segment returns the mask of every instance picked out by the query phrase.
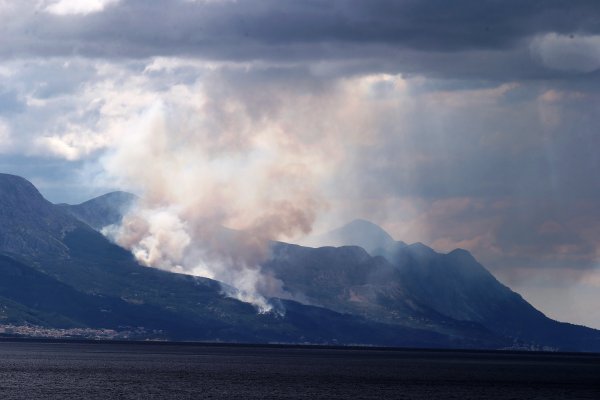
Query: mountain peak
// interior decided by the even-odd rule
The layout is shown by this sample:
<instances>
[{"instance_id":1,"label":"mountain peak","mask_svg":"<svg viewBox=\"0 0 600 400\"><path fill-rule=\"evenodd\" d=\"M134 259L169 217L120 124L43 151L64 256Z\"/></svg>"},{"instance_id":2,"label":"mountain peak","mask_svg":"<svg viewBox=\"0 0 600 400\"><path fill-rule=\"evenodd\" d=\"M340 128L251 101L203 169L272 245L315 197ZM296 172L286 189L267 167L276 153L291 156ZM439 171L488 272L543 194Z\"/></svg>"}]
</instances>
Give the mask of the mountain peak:
<instances>
[{"instance_id":1,"label":"mountain peak","mask_svg":"<svg viewBox=\"0 0 600 400\"><path fill-rule=\"evenodd\" d=\"M308 240L308 244L316 246L359 246L370 252L379 248L384 248L396 242L391 235L375 223L362 219L356 219L339 228L333 230L324 234L313 237Z\"/></svg>"},{"instance_id":2,"label":"mountain peak","mask_svg":"<svg viewBox=\"0 0 600 400\"><path fill-rule=\"evenodd\" d=\"M33 186L29 181L22 177L15 175L4 173L0 173L0 186L1 186L8 183L9 184L17 184L22 183L29 184Z\"/></svg>"},{"instance_id":3,"label":"mountain peak","mask_svg":"<svg viewBox=\"0 0 600 400\"><path fill-rule=\"evenodd\" d=\"M434 256L438 253L435 250L421 242L416 242L406 246L405 249L414 256L421 257L429 257Z\"/></svg>"},{"instance_id":4,"label":"mountain peak","mask_svg":"<svg viewBox=\"0 0 600 400\"><path fill-rule=\"evenodd\" d=\"M105 226L115 224L120 222L123 216L127 211L139 198L135 195L127 192L119 191L115 191L94 198L77 205L60 204L60 206L69 213L95 229L99 230Z\"/></svg>"},{"instance_id":5,"label":"mountain peak","mask_svg":"<svg viewBox=\"0 0 600 400\"><path fill-rule=\"evenodd\" d=\"M457 248L446 254L449 256L457 258L464 260L472 261L476 261L472 254L467 250L461 248Z\"/></svg>"},{"instance_id":6,"label":"mountain peak","mask_svg":"<svg viewBox=\"0 0 600 400\"><path fill-rule=\"evenodd\" d=\"M23 205L23 203L28 204L32 201L38 201L47 202L33 184L26 179L22 177L10 174L0 173L0 202L7 205L8 203L17 205L19 204Z\"/></svg>"},{"instance_id":7,"label":"mountain peak","mask_svg":"<svg viewBox=\"0 0 600 400\"><path fill-rule=\"evenodd\" d=\"M138 197L131 193L123 191L114 191L96 197L81 203L76 206L81 206L87 204L124 203L129 203L134 201L138 199Z\"/></svg>"},{"instance_id":8,"label":"mountain peak","mask_svg":"<svg viewBox=\"0 0 600 400\"><path fill-rule=\"evenodd\" d=\"M44 198L31 182L21 177L8 174L0 174L0 225L4 228L0 233L0 251L25 256L51 251L57 254L66 252L60 241L65 232L77 226L78 221L65 214L54 205Z\"/></svg>"},{"instance_id":9,"label":"mountain peak","mask_svg":"<svg viewBox=\"0 0 600 400\"><path fill-rule=\"evenodd\" d=\"M391 236L382 228L378 225L368 220L362 219L355 219L343 226L342 229L346 228L347 229L366 229L375 231L379 231L379 232L393 240Z\"/></svg>"}]
</instances>

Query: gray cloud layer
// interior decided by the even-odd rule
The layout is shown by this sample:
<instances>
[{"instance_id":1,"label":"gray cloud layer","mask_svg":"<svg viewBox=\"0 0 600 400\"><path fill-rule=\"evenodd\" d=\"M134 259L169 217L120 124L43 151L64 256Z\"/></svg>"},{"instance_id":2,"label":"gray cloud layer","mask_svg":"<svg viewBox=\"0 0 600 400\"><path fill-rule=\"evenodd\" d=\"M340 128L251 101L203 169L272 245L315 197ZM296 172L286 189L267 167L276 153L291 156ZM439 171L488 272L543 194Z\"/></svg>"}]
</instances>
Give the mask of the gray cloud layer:
<instances>
[{"instance_id":1,"label":"gray cloud layer","mask_svg":"<svg viewBox=\"0 0 600 400\"><path fill-rule=\"evenodd\" d=\"M216 60L245 61L344 63L333 68L342 71L375 71L425 73L441 76L476 76L495 79L540 78L568 75L569 66L547 70L539 61L551 62L567 50L565 43L545 43L541 60L532 59L529 49L532 38L550 33L566 35L576 44L578 37L600 34L600 5L595 1L556 1L534 2L510 1L391 1L342 0L334 1L253 0L245 1L154 1L130 0L107 4L104 10L83 15L54 15L28 2L2 5L3 19L12 21L3 25L1 53L6 57L41 56L76 56L106 58L143 58L157 56L182 56ZM583 59L579 61L590 64L590 60Z\"/></svg>"}]
</instances>

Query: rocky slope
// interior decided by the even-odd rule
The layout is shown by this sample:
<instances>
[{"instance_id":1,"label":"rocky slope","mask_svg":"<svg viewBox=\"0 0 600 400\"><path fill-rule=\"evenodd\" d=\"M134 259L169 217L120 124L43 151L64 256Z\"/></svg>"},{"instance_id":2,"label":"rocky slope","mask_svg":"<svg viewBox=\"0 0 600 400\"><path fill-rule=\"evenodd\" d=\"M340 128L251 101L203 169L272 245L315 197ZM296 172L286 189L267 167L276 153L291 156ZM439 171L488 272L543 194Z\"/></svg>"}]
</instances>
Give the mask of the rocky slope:
<instances>
[{"instance_id":1,"label":"rocky slope","mask_svg":"<svg viewBox=\"0 0 600 400\"><path fill-rule=\"evenodd\" d=\"M547 317L517 294L501 283L466 250L457 249L447 254L441 254L420 243L407 245L403 242L396 242L382 229L371 224L367 230L377 233L369 243L370 258L363 252L359 258L363 264L371 266L362 269L362 276L356 273L353 266L343 259L331 260L328 269L336 271L344 271L346 281L352 276L352 282L344 286L350 290L344 295L338 296L333 302L319 294L311 298L317 303L320 298L325 299L327 308L350 311L376 320L448 332L445 328L452 325L452 321L473 324L519 343L524 343L536 347L547 347L568 350L600 351L600 332L586 327L555 321ZM276 249L274 253L276 261L269 264L277 271L276 275L293 291L299 282L311 289L299 289L308 293L314 293L322 286L320 275L324 273L299 264L315 265L315 261L307 261L309 256L292 257L297 265L289 266L289 257L280 257L282 251ZM364 221L356 221L321 237L325 238L338 237L341 231L352 245L366 232ZM299 279L296 275L299 270L309 274ZM448 319L440 328L440 315ZM323 249L315 249L311 252L315 254Z\"/></svg>"}]
</instances>

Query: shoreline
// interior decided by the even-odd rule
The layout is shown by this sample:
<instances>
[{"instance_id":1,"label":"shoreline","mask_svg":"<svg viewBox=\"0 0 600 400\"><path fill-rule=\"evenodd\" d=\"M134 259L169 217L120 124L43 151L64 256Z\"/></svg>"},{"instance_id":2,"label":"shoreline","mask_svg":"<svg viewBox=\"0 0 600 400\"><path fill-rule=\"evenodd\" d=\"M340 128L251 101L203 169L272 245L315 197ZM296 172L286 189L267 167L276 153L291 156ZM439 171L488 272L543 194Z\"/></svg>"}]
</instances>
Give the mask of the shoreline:
<instances>
[{"instance_id":1,"label":"shoreline","mask_svg":"<svg viewBox=\"0 0 600 400\"><path fill-rule=\"evenodd\" d=\"M68 344L113 345L128 345L166 347L170 347L229 348L267 349L328 350L353 351L372 351L392 353L442 353L455 354L462 353L469 354L549 356L557 356L600 357L600 353L594 352L559 351L531 350L505 349L441 348L390 347L383 346L351 345L307 344L283 343L251 343L229 342L148 340L121 340L62 338L10 337L0 337L0 344L7 343Z\"/></svg>"}]
</instances>

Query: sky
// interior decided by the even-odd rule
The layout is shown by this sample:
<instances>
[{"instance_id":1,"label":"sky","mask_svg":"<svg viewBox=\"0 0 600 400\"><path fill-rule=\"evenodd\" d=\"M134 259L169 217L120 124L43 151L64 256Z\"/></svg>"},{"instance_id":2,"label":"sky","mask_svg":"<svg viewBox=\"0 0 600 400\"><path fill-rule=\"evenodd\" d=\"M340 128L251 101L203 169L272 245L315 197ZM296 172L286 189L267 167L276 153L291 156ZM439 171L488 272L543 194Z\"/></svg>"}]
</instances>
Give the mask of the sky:
<instances>
[{"instance_id":1,"label":"sky","mask_svg":"<svg viewBox=\"0 0 600 400\"><path fill-rule=\"evenodd\" d=\"M182 259L182 249L175 246L168 254L156 253L158 223L170 237L189 236L190 229L201 230L194 239L210 234L199 228L206 220L286 240L335 227L358 217L380 224L398 240L424 243L443 253L458 247L469 250L502 281L553 318L600 328L600 178L600 131L600 3L594 0L545 1L339 0L32 0L0 2L0 171L25 176L51 201L77 203L116 188L140 193L153 213L141 212L136 218L146 218L154 236L135 248L148 263Z\"/></svg>"}]
</instances>

